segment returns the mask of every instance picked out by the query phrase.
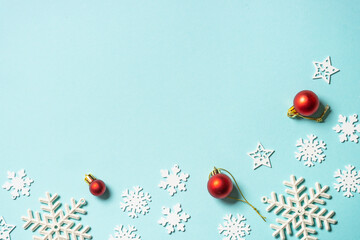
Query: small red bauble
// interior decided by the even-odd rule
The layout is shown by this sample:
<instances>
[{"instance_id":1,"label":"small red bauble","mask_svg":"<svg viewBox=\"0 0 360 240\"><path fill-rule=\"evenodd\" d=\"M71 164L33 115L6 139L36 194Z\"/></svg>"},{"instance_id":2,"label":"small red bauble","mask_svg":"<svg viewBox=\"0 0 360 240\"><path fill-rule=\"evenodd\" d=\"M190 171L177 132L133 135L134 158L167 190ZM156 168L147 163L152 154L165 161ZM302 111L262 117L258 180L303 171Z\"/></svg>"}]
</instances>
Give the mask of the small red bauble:
<instances>
[{"instance_id":1,"label":"small red bauble","mask_svg":"<svg viewBox=\"0 0 360 240\"><path fill-rule=\"evenodd\" d=\"M221 199L226 198L231 192L233 188L233 184L231 179L226 175L221 173L218 173L214 175L209 178L207 186L209 192L213 197Z\"/></svg>"},{"instance_id":2,"label":"small red bauble","mask_svg":"<svg viewBox=\"0 0 360 240\"><path fill-rule=\"evenodd\" d=\"M106 186L104 182L101 180L97 179L91 174L87 174L85 178L85 180L89 185L89 189L91 193L95 196L100 196L104 194L106 190Z\"/></svg>"},{"instance_id":3,"label":"small red bauble","mask_svg":"<svg viewBox=\"0 0 360 240\"><path fill-rule=\"evenodd\" d=\"M310 116L314 114L318 109L320 104L319 100L316 94L313 92L309 90L305 90L301 91L295 96L294 101L294 107L296 111L300 114L304 116Z\"/></svg>"}]
</instances>

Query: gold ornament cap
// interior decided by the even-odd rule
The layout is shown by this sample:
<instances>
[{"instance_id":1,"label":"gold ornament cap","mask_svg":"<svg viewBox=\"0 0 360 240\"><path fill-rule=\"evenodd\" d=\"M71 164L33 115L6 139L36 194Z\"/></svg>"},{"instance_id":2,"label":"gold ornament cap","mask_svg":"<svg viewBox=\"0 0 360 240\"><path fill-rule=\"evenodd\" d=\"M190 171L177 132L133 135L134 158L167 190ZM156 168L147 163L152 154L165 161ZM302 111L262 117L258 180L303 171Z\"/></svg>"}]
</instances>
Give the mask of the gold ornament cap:
<instances>
[{"instance_id":1,"label":"gold ornament cap","mask_svg":"<svg viewBox=\"0 0 360 240\"><path fill-rule=\"evenodd\" d=\"M84 178L85 182L86 182L90 185L92 182L96 180L96 179L93 175L89 173L90 174L86 174L85 176L85 180Z\"/></svg>"}]
</instances>

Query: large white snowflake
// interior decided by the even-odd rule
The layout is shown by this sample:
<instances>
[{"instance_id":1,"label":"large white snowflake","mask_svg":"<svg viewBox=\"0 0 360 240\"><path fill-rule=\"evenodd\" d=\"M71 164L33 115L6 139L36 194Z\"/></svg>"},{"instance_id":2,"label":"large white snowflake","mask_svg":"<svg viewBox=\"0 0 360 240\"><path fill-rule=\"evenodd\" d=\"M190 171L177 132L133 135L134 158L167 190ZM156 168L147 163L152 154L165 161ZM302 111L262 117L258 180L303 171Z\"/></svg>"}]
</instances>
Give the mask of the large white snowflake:
<instances>
[{"instance_id":1,"label":"large white snowflake","mask_svg":"<svg viewBox=\"0 0 360 240\"><path fill-rule=\"evenodd\" d=\"M122 225L119 226L115 227L115 232L114 236L111 235L109 239L110 240L116 240L120 239L127 240L139 240L142 238L135 233L137 230L134 226L130 226L130 224L127 229Z\"/></svg>"},{"instance_id":2,"label":"large white snowflake","mask_svg":"<svg viewBox=\"0 0 360 240\"><path fill-rule=\"evenodd\" d=\"M301 138L298 140L296 145L298 148L299 152L295 152L296 159L300 161L303 160L304 162L305 160L304 165L310 167L316 165L312 162L317 162L317 160L320 164L325 158L325 154L323 154L323 150L326 149L326 144L322 141L317 141L317 136L316 136L312 134L307 136L309 140L304 140Z\"/></svg>"},{"instance_id":3,"label":"large white snowflake","mask_svg":"<svg viewBox=\"0 0 360 240\"><path fill-rule=\"evenodd\" d=\"M351 197L355 196L351 193L356 191L360 194L360 171L358 172L354 171L355 167L351 165L347 165L349 166L345 166L346 170L347 171L338 169L335 173L334 176L336 179L338 183L334 183L334 185L335 189L339 192L342 190L344 193L345 191L344 196L347 197Z\"/></svg>"},{"instance_id":4,"label":"large white snowflake","mask_svg":"<svg viewBox=\"0 0 360 240\"><path fill-rule=\"evenodd\" d=\"M223 238L223 240L244 240L246 239L242 237L249 235L251 230L249 225L248 225L244 222L246 219L243 215L237 214L237 218L232 216L232 214L229 214L224 217L224 220L226 220L223 225L220 224L218 228L220 234L222 234L227 237Z\"/></svg>"},{"instance_id":5,"label":"large white snowflake","mask_svg":"<svg viewBox=\"0 0 360 240\"><path fill-rule=\"evenodd\" d=\"M334 211L327 212L325 208L320 209L316 204L325 205L325 201L321 198L330 199L331 195L327 194L329 187L327 186L322 187L319 183L315 183L316 190L309 188L310 196L304 193L306 187L302 185L304 178L296 179L296 177L292 175L289 182L285 181L283 182L285 186L290 187L284 191L290 195L286 201L283 195L279 194L279 199L275 192L271 192L271 198L263 197L262 200L264 203L271 204L265 209L269 212L276 208L275 213L276 215L281 214L285 219L278 218L276 220L279 225L271 224L270 227L275 230L273 234L274 237L279 236L283 240L287 239L285 233L292 235L292 227L297 231L296 236L301 237L302 236L301 240L317 240L318 238L311 235L316 233L316 230L310 227L314 225L315 220L318 228L322 228L324 224L326 230L330 231L330 224L335 224L338 222L332 218L335 213Z\"/></svg>"},{"instance_id":6,"label":"large white snowflake","mask_svg":"<svg viewBox=\"0 0 360 240\"><path fill-rule=\"evenodd\" d=\"M315 74L313 75L313 79L322 79L329 84L330 84L331 79L331 75L336 73L340 70L336 68L331 65L331 60L329 55L323 62L313 62L314 65L316 70Z\"/></svg>"},{"instance_id":7,"label":"large white snowflake","mask_svg":"<svg viewBox=\"0 0 360 240\"><path fill-rule=\"evenodd\" d=\"M28 188L34 181L28 177L26 177L26 174L24 169L22 169L17 172L17 173L9 171L7 173L8 175L8 179L10 179L10 182L7 182L1 187L9 191L10 190L12 189L11 194L11 195L14 200L18 197L20 197L20 193L24 196L30 196L30 189Z\"/></svg>"},{"instance_id":8,"label":"large white snowflake","mask_svg":"<svg viewBox=\"0 0 360 240\"><path fill-rule=\"evenodd\" d=\"M162 214L166 217L161 217L161 219L157 222L168 230L168 234L175 232L175 226L178 231L185 231L185 227L184 222L187 222L190 217L191 216L186 213L182 213L182 208L180 204L181 203L179 203L174 206L173 205L173 210L167 207L163 207L162 210Z\"/></svg>"},{"instance_id":9,"label":"large white snowflake","mask_svg":"<svg viewBox=\"0 0 360 240\"><path fill-rule=\"evenodd\" d=\"M15 226L13 225L7 224L2 216L1 218L0 216L0 240L10 240L10 233L14 230Z\"/></svg>"},{"instance_id":10,"label":"large white snowflake","mask_svg":"<svg viewBox=\"0 0 360 240\"><path fill-rule=\"evenodd\" d=\"M125 201L120 203L120 207L125 213L125 211L129 212L129 216L133 218L138 217L138 214L142 214L144 215L148 213L150 208L149 209L148 202L151 202L151 196L147 193L143 193L143 188L139 187L140 186L136 186L132 188L135 190L131 191L128 189L125 190L122 195L122 196L124 200Z\"/></svg>"},{"instance_id":11,"label":"large white snowflake","mask_svg":"<svg viewBox=\"0 0 360 240\"><path fill-rule=\"evenodd\" d=\"M254 161L254 170L263 165L271 168L270 156L274 153L274 150L271 150L265 149L261 143L258 143L257 149L253 152L248 153L248 154Z\"/></svg>"},{"instance_id":12,"label":"large white snowflake","mask_svg":"<svg viewBox=\"0 0 360 240\"><path fill-rule=\"evenodd\" d=\"M184 182L187 182L188 177L189 179L189 174L180 173L181 171L178 165L173 165L175 166L171 169L172 171L171 175L168 170L161 170L161 176L166 179L165 181L161 181L159 185L158 185L160 188L167 189L167 190L172 197L177 191L175 190L177 189L181 191L186 191L186 186Z\"/></svg>"},{"instance_id":13,"label":"large white snowflake","mask_svg":"<svg viewBox=\"0 0 360 240\"><path fill-rule=\"evenodd\" d=\"M358 143L358 139L359 137L356 133L356 132L360 133L360 124L356 125L355 123L358 122L358 116L359 115L355 114L353 115L348 117L348 121L347 122L347 117L342 115L339 115L339 120L337 121L341 124L336 125L333 129L334 130L338 133L343 133L339 135L340 141L341 142L348 141L349 139L353 142Z\"/></svg>"},{"instance_id":14,"label":"large white snowflake","mask_svg":"<svg viewBox=\"0 0 360 240\"><path fill-rule=\"evenodd\" d=\"M91 230L88 226L84 227L80 224L78 225L72 220L79 220L82 218L78 214L86 214L86 211L81 208L87 203L83 197L77 203L72 197L71 202L71 206L65 203L65 212L60 209L61 204L58 200L59 197L58 194L51 195L48 191L45 198L39 198L40 202L44 204L40 207L46 213L42 215L38 212L33 213L33 211L29 209L28 212L28 216L23 216L22 219L25 223L23 227L27 230L31 225L31 229L33 232L39 229L39 234L42 236L34 236L33 239L36 240L71 240L69 239L78 240L90 239L93 237L87 233Z\"/></svg>"}]
</instances>

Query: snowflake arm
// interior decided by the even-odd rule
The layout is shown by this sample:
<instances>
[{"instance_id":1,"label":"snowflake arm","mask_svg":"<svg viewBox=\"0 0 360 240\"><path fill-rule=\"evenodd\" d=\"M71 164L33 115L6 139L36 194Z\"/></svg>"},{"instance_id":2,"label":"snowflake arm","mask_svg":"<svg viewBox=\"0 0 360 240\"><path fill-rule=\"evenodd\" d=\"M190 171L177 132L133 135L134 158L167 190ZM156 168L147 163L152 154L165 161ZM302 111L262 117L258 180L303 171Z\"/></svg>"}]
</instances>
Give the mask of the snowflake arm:
<instances>
[{"instance_id":1,"label":"snowflake arm","mask_svg":"<svg viewBox=\"0 0 360 240\"><path fill-rule=\"evenodd\" d=\"M75 239L83 240L92 238L93 237L87 233L90 231L90 227L84 227L80 224L77 226L73 220L79 220L82 218L78 214L86 214L86 211L81 208L86 204L85 198L80 199L77 203L72 197L71 202L71 207L66 204L65 207L65 214L60 208L61 204L58 200L59 197L58 194L51 195L50 193L46 193L46 198L40 198L40 202L44 204L41 208L45 213L43 216L38 212L34 213L32 210L28 210L28 216L23 216L22 219L25 223L23 227L25 229L31 228L34 233L39 228L39 233L43 237L35 236L34 237L35 240L64 240Z\"/></svg>"}]
</instances>

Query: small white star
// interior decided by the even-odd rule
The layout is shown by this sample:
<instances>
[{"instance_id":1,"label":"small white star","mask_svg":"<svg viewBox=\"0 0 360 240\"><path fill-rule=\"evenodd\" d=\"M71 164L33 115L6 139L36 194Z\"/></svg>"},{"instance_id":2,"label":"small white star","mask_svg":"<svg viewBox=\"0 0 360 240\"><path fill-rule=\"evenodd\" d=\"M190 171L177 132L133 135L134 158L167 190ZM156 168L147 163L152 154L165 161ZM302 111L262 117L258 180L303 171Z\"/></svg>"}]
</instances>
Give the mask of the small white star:
<instances>
[{"instance_id":1,"label":"small white star","mask_svg":"<svg viewBox=\"0 0 360 240\"><path fill-rule=\"evenodd\" d=\"M14 230L15 226L14 225L6 224L6 223L3 217L0 217L0 240L10 240L10 233Z\"/></svg>"},{"instance_id":2,"label":"small white star","mask_svg":"<svg viewBox=\"0 0 360 240\"><path fill-rule=\"evenodd\" d=\"M331 75L336 73L340 70L332 66L331 63L330 56L329 56L322 62L313 62L314 65L316 69L316 71L313 77L313 79L319 79L321 78L329 84L330 84L331 76Z\"/></svg>"},{"instance_id":3,"label":"small white star","mask_svg":"<svg viewBox=\"0 0 360 240\"><path fill-rule=\"evenodd\" d=\"M263 165L271 168L270 156L273 154L274 150L270 150L264 149L263 145L260 143L259 142L256 151L248 153L248 154L254 161L254 170L259 167Z\"/></svg>"}]
</instances>

